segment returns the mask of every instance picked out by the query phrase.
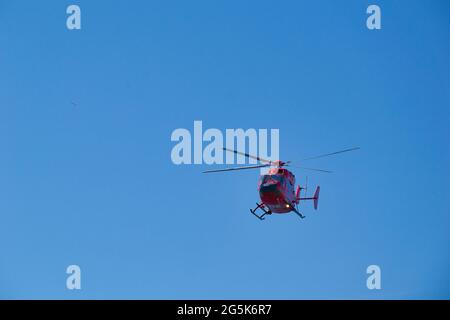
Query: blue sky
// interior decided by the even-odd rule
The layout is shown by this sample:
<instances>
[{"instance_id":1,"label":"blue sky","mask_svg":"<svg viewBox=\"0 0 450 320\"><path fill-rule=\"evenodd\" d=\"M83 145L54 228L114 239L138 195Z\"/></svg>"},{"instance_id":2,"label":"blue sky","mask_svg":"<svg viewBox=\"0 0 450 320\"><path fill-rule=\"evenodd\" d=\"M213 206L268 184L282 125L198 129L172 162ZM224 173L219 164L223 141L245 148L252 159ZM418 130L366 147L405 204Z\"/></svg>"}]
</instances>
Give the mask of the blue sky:
<instances>
[{"instance_id":1,"label":"blue sky","mask_svg":"<svg viewBox=\"0 0 450 320\"><path fill-rule=\"evenodd\" d=\"M276 299L343 298L450 298L449 120L450 116L450 3L446 1L116 1L0 1L0 219L0 298L272 298ZM358 144L362 150L307 164L336 171L330 175L293 170L300 182L308 173L310 188L321 185L320 209L315 213L310 203L303 206L304 221L293 215L273 215L261 223L247 211L257 200L257 171L202 176L203 165L175 166L170 160L172 130L179 128L193 129L193 120L202 120L205 128L279 128L281 159L293 160ZM82 269L82 291L66 290L66 266L77 263ZM81 5L83 30L69 31L66 27L66 8L70 4ZM382 30L370 31L365 27L367 5L378 4L382 11ZM375 263L382 269L382 290L366 289L366 268Z\"/></svg>"}]
</instances>

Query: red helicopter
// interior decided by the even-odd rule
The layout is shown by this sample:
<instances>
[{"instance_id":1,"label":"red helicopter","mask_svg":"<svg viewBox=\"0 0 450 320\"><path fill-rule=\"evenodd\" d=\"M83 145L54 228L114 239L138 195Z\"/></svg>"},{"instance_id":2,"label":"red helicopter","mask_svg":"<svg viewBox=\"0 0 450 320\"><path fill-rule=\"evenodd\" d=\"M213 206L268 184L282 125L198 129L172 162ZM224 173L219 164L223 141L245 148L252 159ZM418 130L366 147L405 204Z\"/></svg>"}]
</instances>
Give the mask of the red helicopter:
<instances>
[{"instance_id":1,"label":"red helicopter","mask_svg":"<svg viewBox=\"0 0 450 320\"><path fill-rule=\"evenodd\" d=\"M260 196L261 202L256 204L255 208L249 211L260 220L265 220L264 216L274 213L282 214L292 212L296 213L301 219L306 217L298 211L298 207L301 200L313 200L314 209L317 210L320 190L320 186L317 186L313 197L306 197L307 187L307 181L304 187L298 185L295 189L295 175L284 167L291 166L291 161L284 162L279 160L272 161L256 156L234 150L223 148L223 150L227 151L260 161L262 164L253 166L237 167L215 170L204 171L203 173L210 173L270 167L268 173L260 176L258 184L258 191ZM360 149L359 146L347 149L320 155L303 159L302 161L307 160L315 159ZM315 171L331 173L331 171L313 168L293 166L294 167ZM300 192L305 189L305 197L301 197ZM264 211L261 215L256 214L257 210Z\"/></svg>"}]
</instances>

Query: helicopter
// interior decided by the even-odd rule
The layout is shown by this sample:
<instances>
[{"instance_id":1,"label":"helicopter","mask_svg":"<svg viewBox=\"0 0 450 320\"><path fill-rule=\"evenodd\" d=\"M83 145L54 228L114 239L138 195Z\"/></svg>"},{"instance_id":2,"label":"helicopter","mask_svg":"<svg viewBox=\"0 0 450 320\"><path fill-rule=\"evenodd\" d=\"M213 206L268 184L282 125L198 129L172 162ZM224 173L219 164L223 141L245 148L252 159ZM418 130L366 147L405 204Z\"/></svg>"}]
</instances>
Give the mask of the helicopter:
<instances>
[{"instance_id":1,"label":"helicopter","mask_svg":"<svg viewBox=\"0 0 450 320\"><path fill-rule=\"evenodd\" d=\"M255 208L249 211L260 220L264 220L266 215L271 215L272 213L283 214L293 212L303 219L305 217L299 210L300 201L304 201L308 200L313 201L314 209L317 211L320 191L320 186L317 186L313 196L308 198L307 194L307 179L304 187L298 185L295 189L295 175L285 167L289 166L308 170L329 173L333 173L331 171L307 167L302 167L291 165L292 161L283 161L279 160L273 161L243 152L226 148L223 148L224 151L232 152L258 161L262 164L252 166L236 167L214 170L207 170L202 173L213 173L270 167L267 174L260 175L258 183L258 191L261 202L256 204ZM302 159L303 161L321 158L360 149L360 147L353 147L347 149L319 155ZM301 194L302 190L306 193L302 198ZM257 213L258 209L262 211L262 215Z\"/></svg>"}]
</instances>

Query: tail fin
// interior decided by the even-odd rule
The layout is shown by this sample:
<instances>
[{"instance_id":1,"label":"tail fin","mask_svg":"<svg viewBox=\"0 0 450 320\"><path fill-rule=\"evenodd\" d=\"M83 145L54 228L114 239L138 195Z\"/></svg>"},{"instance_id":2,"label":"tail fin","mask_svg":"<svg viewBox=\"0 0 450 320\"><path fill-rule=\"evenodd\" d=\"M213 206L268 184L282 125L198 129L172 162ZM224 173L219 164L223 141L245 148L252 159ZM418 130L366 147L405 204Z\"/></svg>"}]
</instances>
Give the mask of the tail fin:
<instances>
[{"instance_id":1,"label":"tail fin","mask_svg":"<svg viewBox=\"0 0 450 320\"><path fill-rule=\"evenodd\" d=\"M315 193L314 194L313 201L314 199L314 209L317 210L318 206L319 195L320 191L320 187L319 185L316 189Z\"/></svg>"}]
</instances>

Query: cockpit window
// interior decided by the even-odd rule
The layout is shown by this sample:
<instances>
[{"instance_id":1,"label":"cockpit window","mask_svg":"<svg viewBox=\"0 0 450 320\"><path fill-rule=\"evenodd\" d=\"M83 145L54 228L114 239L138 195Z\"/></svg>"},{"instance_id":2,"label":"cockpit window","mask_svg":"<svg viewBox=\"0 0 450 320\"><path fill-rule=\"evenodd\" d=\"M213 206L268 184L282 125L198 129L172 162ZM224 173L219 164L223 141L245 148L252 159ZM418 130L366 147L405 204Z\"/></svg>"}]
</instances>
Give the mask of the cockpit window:
<instances>
[{"instance_id":1,"label":"cockpit window","mask_svg":"<svg viewBox=\"0 0 450 320\"><path fill-rule=\"evenodd\" d=\"M261 184L264 184L270 181L274 181L282 183L284 183L284 177L279 175L265 175L261 177Z\"/></svg>"}]
</instances>

